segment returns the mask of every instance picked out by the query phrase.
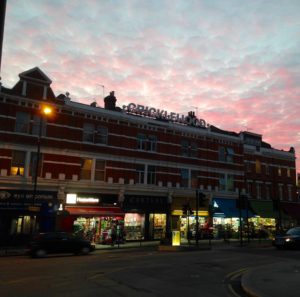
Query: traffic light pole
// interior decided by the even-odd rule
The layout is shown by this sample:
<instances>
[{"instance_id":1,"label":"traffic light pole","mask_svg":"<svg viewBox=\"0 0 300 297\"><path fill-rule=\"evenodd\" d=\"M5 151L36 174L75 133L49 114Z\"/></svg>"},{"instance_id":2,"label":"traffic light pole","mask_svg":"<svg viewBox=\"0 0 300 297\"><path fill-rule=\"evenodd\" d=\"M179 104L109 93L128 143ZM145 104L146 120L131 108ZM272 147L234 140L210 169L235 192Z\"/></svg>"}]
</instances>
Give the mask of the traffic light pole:
<instances>
[{"instance_id":1,"label":"traffic light pole","mask_svg":"<svg viewBox=\"0 0 300 297\"><path fill-rule=\"evenodd\" d=\"M242 248L243 244L243 236L242 232L243 234L242 221L242 206L241 199L240 188L238 194L239 204L238 202L239 208L239 225L240 229L239 227L240 231L239 229L240 233L240 245Z\"/></svg>"},{"instance_id":2,"label":"traffic light pole","mask_svg":"<svg viewBox=\"0 0 300 297\"><path fill-rule=\"evenodd\" d=\"M197 189L196 192L196 245L198 248L199 244L199 217L198 213L199 209L199 193Z\"/></svg>"}]
</instances>

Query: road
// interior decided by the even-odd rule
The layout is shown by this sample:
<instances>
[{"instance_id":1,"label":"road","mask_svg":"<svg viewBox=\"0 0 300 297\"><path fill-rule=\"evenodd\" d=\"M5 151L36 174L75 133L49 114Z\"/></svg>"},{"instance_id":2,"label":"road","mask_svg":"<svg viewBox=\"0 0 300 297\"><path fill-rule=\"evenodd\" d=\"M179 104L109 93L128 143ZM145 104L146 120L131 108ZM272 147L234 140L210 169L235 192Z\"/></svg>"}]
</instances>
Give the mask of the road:
<instances>
[{"instance_id":1,"label":"road","mask_svg":"<svg viewBox=\"0 0 300 297\"><path fill-rule=\"evenodd\" d=\"M178 296L182 297L197 296L205 297L246 296L239 288L239 276L249 268L271 263L287 258L291 259L295 258L300 259L300 251L277 251L271 247L265 248L236 248L223 246L209 250L182 252L159 252L156 247L141 249L106 251L96 251L92 254L87 256L53 256L43 259L33 259L23 256L0 258L0 297L44 297L63 296L82 297L88 296L119 297Z\"/></svg>"}]
</instances>

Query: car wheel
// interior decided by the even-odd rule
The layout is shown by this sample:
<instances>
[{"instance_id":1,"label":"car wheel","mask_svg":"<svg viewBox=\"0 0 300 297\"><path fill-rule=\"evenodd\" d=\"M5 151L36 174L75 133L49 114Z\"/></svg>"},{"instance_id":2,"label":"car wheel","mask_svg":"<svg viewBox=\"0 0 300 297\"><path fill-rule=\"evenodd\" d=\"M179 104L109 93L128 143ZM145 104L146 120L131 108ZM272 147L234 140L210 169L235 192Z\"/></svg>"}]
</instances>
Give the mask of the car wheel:
<instances>
[{"instance_id":1,"label":"car wheel","mask_svg":"<svg viewBox=\"0 0 300 297\"><path fill-rule=\"evenodd\" d=\"M46 257L47 255L47 254L46 250L43 249L39 249L35 251L35 254L34 252L35 257L40 258Z\"/></svg>"},{"instance_id":2,"label":"car wheel","mask_svg":"<svg viewBox=\"0 0 300 297\"><path fill-rule=\"evenodd\" d=\"M81 252L81 254L85 255L90 253L90 248L88 247L82 247Z\"/></svg>"}]
</instances>

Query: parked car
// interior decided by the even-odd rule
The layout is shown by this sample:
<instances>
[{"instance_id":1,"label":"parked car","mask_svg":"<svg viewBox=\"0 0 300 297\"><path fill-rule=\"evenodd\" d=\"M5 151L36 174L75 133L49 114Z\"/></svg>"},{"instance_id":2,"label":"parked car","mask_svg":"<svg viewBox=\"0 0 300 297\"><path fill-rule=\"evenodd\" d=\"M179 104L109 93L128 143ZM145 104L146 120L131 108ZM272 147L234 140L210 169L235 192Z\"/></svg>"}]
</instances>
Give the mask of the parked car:
<instances>
[{"instance_id":1,"label":"parked car","mask_svg":"<svg viewBox=\"0 0 300 297\"><path fill-rule=\"evenodd\" d=\"M300 249L300 227L296 227L288 230L285 234L279 235L276 236L273 240L273 242L272 242L275 247L279 249L290 248L296 248Z\"/></svg>"},{"instance_id":2,"label":"parked car","mask_svg":"<svg viewBox=\"0 0 300 297\"><path fill-rule=\"evenodd\" d=\"M29 251L30 256L35 257L44 257L48 254L66 253L81 254L87 254L94 250L95 246L90 243L90 242L71 233L63 232L50 232L46 233L40 233L36 235L30 244Z\"/></svg>"}]
</instances>

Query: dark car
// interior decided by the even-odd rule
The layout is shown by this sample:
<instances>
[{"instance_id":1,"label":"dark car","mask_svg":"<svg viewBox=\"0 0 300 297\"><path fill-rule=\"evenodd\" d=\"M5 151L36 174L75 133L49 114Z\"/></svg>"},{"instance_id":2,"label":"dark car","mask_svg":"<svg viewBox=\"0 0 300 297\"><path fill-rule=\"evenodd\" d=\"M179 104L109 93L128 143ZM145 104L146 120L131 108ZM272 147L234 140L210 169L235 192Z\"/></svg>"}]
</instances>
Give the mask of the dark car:
<instances>
[{"instance_id":1,"label":"dark car","mask_svg":"<svg viewBox=\"0 0 300 297\"><path fill-rule=\"evenodd\" d=\"M276 236L273 240L273 244L276 248L280 249L289 248L295 248L300 249L300 227L296 227L288 230L285 234L279 235Z\"/></svg>"},{"instance_id":2,"label":"dark car","mask_svg":"<svg viewBox=\"0 0 300 297\"><path fill-rule=\"evenodd\" d=\"M63 232L50 232L48 233L40 233L36 235L30 244L29 253L32 257L44 257L48 254L68 253L79 254L88 254L96 248L90 242L71 233Z\"/></svg>"}]
</instances>

